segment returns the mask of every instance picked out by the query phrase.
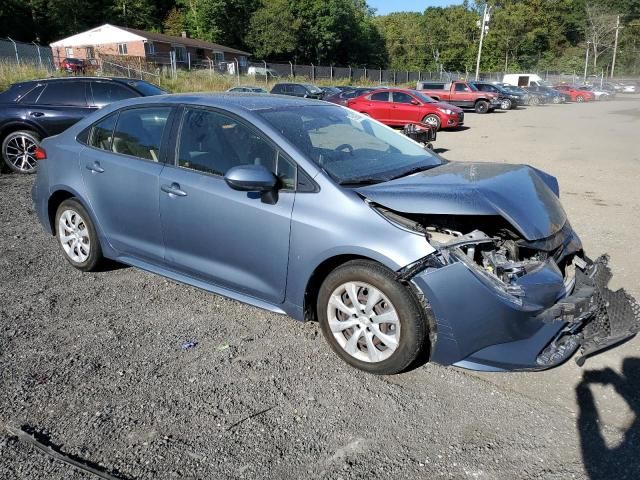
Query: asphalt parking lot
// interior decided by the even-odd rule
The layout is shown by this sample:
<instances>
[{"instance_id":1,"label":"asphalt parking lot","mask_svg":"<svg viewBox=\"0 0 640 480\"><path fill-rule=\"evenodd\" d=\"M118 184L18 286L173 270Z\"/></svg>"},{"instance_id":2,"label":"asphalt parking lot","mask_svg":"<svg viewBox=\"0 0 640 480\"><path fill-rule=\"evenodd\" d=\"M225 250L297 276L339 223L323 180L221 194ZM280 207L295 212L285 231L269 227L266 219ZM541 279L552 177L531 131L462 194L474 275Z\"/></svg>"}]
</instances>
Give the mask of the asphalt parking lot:
<instances>
[{"instance_id":1,"label":"asphalt parking lot","mask_svg":"<svg viewBox=\"0 0 640 480\"><path fill-rule=\"evenodd\" d=\"M332 354L315 323L305 324L191 288L130 268L115 268L95 274L81 274L64 261L53 238L46 236L36 221L29 196L33 177L0 175L0 479L85 479L94 478L53 460L5 432L4 425L29 427L68 454L89 462L121 479L173 478L206 479L307 478L542 479L640 479L640 339L591 359L581 369L572 361L552 371L540 373L486 374L428 365L395 377L375 377L352 369ZM558 176L563 203L590 256L609 253L614 276L612 284L640 297L640 216L640 147L640 96L629 96L612 102L533 107L510 112L466 116L467 131L440 132L435 147L446 159L528 163Z\"/></svg>"}]
</instances>

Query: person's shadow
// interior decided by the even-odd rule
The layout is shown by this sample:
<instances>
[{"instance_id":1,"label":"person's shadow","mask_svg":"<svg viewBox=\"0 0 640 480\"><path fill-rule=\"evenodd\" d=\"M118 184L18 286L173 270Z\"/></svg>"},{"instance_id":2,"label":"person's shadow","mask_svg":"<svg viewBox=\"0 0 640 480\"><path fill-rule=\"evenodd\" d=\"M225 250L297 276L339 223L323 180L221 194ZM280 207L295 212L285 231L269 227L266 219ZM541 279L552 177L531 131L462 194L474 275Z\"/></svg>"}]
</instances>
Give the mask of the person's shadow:
<instances>
[{"instance_id":1,"label":"person's shadow","mask_svg":"<svg viewBox=\"0 0 640 480\"><path fill-rule=\"evenodd\" d=\"M610 369L584 372L582 381L576 388L577 401L579 408L578 425L584 466L590 480L621 480L625 479L634 480L640 479L640 358L628 358L623 361L622 376ZM634 421L624 434L622 442L617 446L609 448L606 444L600 425L600 420L590 384L612 385L616 391L627 403L629 407L635 414Z\"/></svg>"}]
</instances>

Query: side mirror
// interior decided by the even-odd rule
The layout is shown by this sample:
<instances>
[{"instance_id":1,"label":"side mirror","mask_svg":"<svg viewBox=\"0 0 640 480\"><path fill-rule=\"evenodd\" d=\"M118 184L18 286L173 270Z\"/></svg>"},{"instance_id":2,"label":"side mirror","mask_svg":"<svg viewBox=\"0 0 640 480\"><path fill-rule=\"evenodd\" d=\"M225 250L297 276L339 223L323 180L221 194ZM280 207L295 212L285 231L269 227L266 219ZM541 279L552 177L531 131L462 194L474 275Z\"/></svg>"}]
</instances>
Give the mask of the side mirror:
<instances>
[{"instance_id":1,"label":"side mirror","mask_svg":"<svg viewBox=\"0 0 640 480\"><path fill-rule=\"evenodd\" d=\"M239 165L228 170L224 178L229 187L235 190L251 192L265 192L274 190L277 184L277 179L273 173L265 167L261 165Z\"/></svg>"},{"instance_id":2,"label":"side mirror","mask_svg":"<svg viewBox=\"0 0 640 480\"><path fill-rule=\"evenodd\" d=\"M420 105L420 102L416 101L418 100L412 99L410 103L413 105Z\"/></svg>"}]
</instances>

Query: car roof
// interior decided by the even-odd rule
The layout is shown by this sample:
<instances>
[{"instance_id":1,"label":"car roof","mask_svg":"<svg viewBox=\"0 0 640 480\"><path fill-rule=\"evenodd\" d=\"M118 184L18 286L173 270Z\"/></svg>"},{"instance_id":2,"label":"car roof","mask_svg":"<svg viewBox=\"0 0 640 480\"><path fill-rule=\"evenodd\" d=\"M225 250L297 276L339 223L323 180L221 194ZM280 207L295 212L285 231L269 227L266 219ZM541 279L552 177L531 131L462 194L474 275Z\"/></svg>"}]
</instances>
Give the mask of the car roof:
<instances>
[{"instance_id":1,"label":"car roof","mask_svg":"<svg viewBox=\"0 0 640 480\"><path fill-rule=\"evenodd\" d=\"M44 83L56 81L65 81L90 80L110 81L123 82L139 82L144 80L130 78L124 77L112 77L90 76L74 76L70 77L51 77L17 82L14 84Z\"/></svg>"},{"instance_id":2,"label":"car roof","mask_svg":"<svg viewBox=\"0 0 640 480\"><path fill-rule=\"evenodd\" d=\"M323 101L292 96L243 92L199 92L197 93L186 93L159 95L144 97L138 97L117 102L117 106L126 106L167 103L187 104L254 111L311 105L326 106L331 104Z\"/></svg>"}]
</instances>

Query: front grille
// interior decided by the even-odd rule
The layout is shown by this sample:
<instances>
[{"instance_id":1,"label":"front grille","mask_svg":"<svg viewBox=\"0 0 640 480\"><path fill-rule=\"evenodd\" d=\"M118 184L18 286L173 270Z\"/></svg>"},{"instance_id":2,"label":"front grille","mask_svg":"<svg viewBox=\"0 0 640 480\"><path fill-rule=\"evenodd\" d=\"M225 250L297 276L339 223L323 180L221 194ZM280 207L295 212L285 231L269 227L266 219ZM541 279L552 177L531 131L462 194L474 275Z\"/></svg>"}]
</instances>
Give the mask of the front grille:
<instances>
[{"instance_id":1,"label":"front grille","mask_svg":"<svg viewBox=\"0 0 640 480\"><path fill-rule=\"evenodd\" d=\"M461 123L464 119L464 114L465 113L461 112L459 113L458 114L458 119Z\"/></svg>"}]
</instances>

